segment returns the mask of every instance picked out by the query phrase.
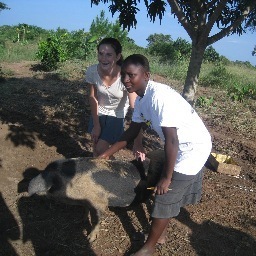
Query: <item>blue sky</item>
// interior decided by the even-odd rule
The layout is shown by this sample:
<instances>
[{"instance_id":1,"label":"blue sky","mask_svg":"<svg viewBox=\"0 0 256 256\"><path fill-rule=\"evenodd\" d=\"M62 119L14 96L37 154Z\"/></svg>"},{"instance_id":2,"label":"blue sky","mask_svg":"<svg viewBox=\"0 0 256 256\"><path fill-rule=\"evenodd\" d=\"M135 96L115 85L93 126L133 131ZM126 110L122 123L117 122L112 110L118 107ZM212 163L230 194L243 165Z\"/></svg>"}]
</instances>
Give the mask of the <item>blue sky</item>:
<instances>
[{"instance_id":1,"label":"blue sky","mask_svg":"<svg viewBox=\"0 0 256 256\"><path fill-rule=\"evenodd\" d=\"M108 5L101 4L98 6L93 5L91 8L91 0L74 0L72 1L62 0L1 0L12 10L5 10L0 13L0 25L15 25L22 23L38 26L45 29L55 29L59 27L67 29L71 31L85 28L87 32L94 18L100 15L101 10L104 10L106 16L110 22L114 22L117 18L117 16L112 17L112 16L107 7ZM139 5L140 11L137 17L137 27L130 30L129 37L133 39L137 45L146 47L147 43L146 40L150 34L159 33L167 35L171 35L172 39L175 40L180 37L190 42L190 39L182 26L178 24L177 20L170 15L170 8L167 4L167 10L162 21L161 26L158 18L153 24L147 16L147 13L144 4ZM234 35L226 37L212 45L218 53L233 61L237 60L242 61L248 61L255 65L256 65L256 56L252 56L252 52L256 43L256 35L248 31L247 33L242 35L243 36ZM213 33L217 31L214 29Z\"/></svg>"}]
</instances>

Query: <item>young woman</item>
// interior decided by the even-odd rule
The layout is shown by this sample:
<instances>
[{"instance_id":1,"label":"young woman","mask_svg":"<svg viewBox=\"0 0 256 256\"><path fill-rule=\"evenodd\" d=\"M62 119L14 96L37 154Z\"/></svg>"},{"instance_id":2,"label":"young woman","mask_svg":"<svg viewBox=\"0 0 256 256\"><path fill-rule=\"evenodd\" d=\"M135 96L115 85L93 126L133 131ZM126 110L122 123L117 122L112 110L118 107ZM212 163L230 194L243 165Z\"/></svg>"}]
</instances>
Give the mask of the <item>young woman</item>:
<instances>
[{"instance_id":1,"label":"young woman","mask_svg":"<svg viewBox=\"0 0 256 256\"><path fill-rule=\"evenodd\" d=\"M122 66L121 79L129 93L136 93L138 96L135 103L135 107L130 127L125 131L119 140L106 151L98 157L103 158L108 158L116 152L127 145L127 143L136 137L144 124L155 130L164 142L165 161L164 166L161 172L161 176L154 190L155 194L153 209L151 215L152 219L151 228L147 239L144 245L139 251L134 254L137 256L148 256L154 254L156 243L164 243L165 241L169 219L178 215L180 211L180 207L198 202L201 198L202 181L203 177L202 169L210 153L212 145L210 135L202 121L195 111L182 96L167 85L154 82L150 80L149 65L148 60L143 55L135 54L126 58Z\"/></svg>"},{"instance_id":2,"label":"young woman","mask_svg":"<svg viewBox=\"0 0 256 256\"><path fill-rule=\"evenodd\" d=\"M129 106L133 110L135 98L137 97L136 93L128 93L121 80L120 74L122 61L123 61L122 54L122 47L119 41L114 38L105 38L97 45L98 55L98 64L88 67L86 74L86 81L90 88L90 98L91 116L89 124L89 129L93 143L93 154L95 157L99 155L109 148L109 146L117 141L120 137L124 130L124 119L127 113ZM134 142L134 151L138 148L140 152L143 152L140 135ZM137 156L140 156L144 159L144 153Z\"/></svg>"}]
</instances>

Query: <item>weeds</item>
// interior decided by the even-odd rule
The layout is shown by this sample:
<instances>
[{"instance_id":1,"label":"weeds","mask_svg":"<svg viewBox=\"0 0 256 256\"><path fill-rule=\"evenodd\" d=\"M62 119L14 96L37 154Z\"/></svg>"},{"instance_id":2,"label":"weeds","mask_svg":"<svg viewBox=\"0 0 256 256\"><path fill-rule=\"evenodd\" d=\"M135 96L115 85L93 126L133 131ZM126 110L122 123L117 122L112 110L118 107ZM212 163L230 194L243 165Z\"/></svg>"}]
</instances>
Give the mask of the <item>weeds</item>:
<instances>
[{"instance_id":1,"label":"weeds","mask_svg":"<svg viewBox=\"0 0 256 256\"><path fill-rule=\"evenodd\" d=\"M232 83L235 79L233 75L234 74L229 73L227 69L224 65L220 64L216 64L218 65L214 65L214 66L206 76L202 74L202 78L200 80L200 84L202 84L204 86L209 86L217 88L225 88L227 84L228 84Z\"/></svg>"},{"instance_id":2,"label":"weeds","mask_svg":"<svg viewBox=\"0 0 256 256\"><path fill-rule=\"evenodd\" d=\"M244 98L255 98L256 94L256 87L251 84L248 84L244 85L237 83L235 83L231 85L227 88L228 94L228 95L232 100L242 102L246 99Z\"/></svg>"},{"instance_id":3,"label":"weeds","mask_svg":"<svg viewBox=\"0 0 256 256\"><path fill-rule=\"evenodd\" d=\"M215 99L211 96L212 97L208 98L204 96L201 96L197 98L196 103L195 105L202 108L209 108L212 104L214 100Z\"/></svg>"},{"instance_id":4,"label":"weeds","mask_svg":"<svg viewBox=\"0 0 256 256\"><path fill-rule=\"evenodd\" d=\"M30 61L35 60L36 56L36 52L38 48L36 44L32 43L25 44L19 43L14 43L9 41L5 43L4 50L0 50L0 57L1 61L12 62L14 62L26 60Z\"/></svg>"}]
</instances>

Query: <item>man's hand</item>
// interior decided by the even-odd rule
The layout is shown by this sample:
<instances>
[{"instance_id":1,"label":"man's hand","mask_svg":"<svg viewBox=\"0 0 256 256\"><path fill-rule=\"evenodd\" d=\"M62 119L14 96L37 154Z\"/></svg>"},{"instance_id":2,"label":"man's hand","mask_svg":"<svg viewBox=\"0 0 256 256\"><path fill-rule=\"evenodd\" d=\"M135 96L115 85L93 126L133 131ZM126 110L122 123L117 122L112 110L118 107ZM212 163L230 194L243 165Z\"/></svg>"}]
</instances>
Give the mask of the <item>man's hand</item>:
<instances>
[{"instance_id":1,"label":"man's hand","mask_svg":"<svg viewBox=\"0 0 256 256\"><path fill-rule=\"evenodd\" d=\"M141 159L141 161L144 161L146 157L145 151L142 143L143 137L143 133L141 128L140 131L136 138L135 138L133 146L133 155L135 156L136 160Z\"/></svg>"},{"instance_id":2,"label":"man's hand","mask_svg":"<svg viewBox=\"0 0 256 256\"><path fill-rule=\"evenodd\" d=\"M108 157L107 155L103 153L104 154L99 155L97 158L105 159L108 160L109 159L109 155Z\"/></svg>"},{"instance_id":3,"label":"man's hand","mask_svg":"<svg viewBox=\"0 0 256 256\"><path fill-rule=\"evenodd\" d=\"M161 195L166 193L168 192L171 181L172 180L162 177L158 183L157 184L154 191L157 195Z\"/></svg>"}]
</instances>

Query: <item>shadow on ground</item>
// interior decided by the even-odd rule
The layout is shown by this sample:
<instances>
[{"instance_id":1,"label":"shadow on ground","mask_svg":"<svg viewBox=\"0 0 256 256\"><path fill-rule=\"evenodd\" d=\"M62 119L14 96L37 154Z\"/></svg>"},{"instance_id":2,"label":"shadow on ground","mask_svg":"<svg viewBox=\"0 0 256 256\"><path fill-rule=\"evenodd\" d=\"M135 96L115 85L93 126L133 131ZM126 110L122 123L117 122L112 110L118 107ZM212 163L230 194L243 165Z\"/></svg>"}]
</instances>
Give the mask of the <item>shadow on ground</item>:
<instances>
[{"instance_id":1,"label":"shadow on ground","mask_svg":"<svg viewBox=\"0 0 256 256\"><path fill-rule=\"evenodd\" d=\"M85 146L90 145L90 141L86 137L88 116L90 115L88 102L86 99L86 89L80 81L64 81L49 79L49 74L42 79L30 78L15 78L7 79L0 87L1 90L0 113L1 122L9 124L9 132L5 140L11 140L16 147L21 145L26 146L32 149L35 147L35 141L40 138L48 147L55 146L58 152L67 158L71 157L86 156L91 156L90 149Z\"/></svg>"}]
</instances>

